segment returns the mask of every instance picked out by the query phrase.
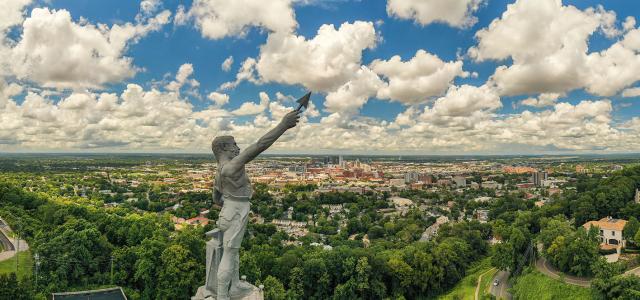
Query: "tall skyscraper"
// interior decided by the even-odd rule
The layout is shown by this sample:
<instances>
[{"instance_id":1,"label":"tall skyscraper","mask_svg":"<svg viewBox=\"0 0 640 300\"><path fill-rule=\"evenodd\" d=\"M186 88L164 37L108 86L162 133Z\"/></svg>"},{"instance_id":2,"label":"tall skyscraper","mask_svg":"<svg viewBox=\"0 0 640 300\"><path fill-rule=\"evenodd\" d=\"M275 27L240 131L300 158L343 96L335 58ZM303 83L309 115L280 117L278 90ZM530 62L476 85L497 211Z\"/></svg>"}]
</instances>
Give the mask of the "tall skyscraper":
<instances>
[{"instance_id":1,"label":"tall skyscraper","mask_svg":"<svg viewBox=\"0 0 640 300\"><path fill-rule=\"evenodd\" d=\"M543 182L547 180L548 178L548 173L545 171L537 171L532 173L532 184L533 182L535 186L539 187L543 186Z\"/></svg>"}]
</instances>

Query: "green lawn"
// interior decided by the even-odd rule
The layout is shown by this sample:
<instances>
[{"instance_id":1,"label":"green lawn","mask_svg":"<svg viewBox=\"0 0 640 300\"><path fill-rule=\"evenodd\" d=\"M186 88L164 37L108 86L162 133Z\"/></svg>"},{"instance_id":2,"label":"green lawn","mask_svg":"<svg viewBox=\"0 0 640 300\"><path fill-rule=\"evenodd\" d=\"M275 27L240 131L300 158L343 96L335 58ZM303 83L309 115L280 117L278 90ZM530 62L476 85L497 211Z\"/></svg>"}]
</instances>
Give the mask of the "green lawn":
<instances>
[{"instance_id":1,"label":"green lawn","mask_svg":"<svg viewBox=\"0 0 640 300\"><path fill-rule=\"evenodd\" d=\"M480 286L479 296L481 299L482 295L489 295L490 293L490 288L492 284L494 275L499 271L496 269L494 269L483 275L480 285Z\"/></svg>"},{"instance_id":2,"label":"green lawn","mask_svg":"<svg viewBox=\"0 0 640 300\"><path fill-rule=\"evenodd\" d=\"M590 289L564 283L560 281L550 278L535 270L530 269L518 278L512 290L514 299L537 299L541 300L550 299L570 299L574 300L587 299L591 299Z\"/></svg>"},{"instance_id":3,"label":"green lawn","mask_svg":"<svg viewBox=\"0 0 640 300\"><path fill-rule=\"evenodd\" d=\"M33 262L32 256L30 251L24 251L19 253L18 257L19 259L19 267L18 278L22 278L23 276L32 274ZM7 274L15 272L16 264L16 260L15 256L7 260L0 262L0 274Z\"/></svg>"},{"instance_id":4,"label":"green lawn","mask_svg":"<svg viewBox=\"0 0 640 300\"><path fill-rule=\"evenodd\" d=\"M466 276L446 294L437 298L444 300L473 300L474 298L478 277L482 274L492 269L490 262L490 258L485 258L474 265L469 269ZM480 295L484 294L482 287L486 285L487 281L485 280L491 280L496 271L491 271L483 276L482 284L485 284L485 285L481 285Z\"/></svg>"}]
</instances>

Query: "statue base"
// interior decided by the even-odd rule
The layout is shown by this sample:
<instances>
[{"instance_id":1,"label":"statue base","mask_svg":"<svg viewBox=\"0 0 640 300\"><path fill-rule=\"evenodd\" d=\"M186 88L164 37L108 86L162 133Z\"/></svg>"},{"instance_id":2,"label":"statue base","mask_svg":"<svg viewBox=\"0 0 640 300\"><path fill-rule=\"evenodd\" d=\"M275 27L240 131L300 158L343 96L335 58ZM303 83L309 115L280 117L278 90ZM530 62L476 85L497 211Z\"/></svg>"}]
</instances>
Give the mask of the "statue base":
<instances>
[{"instance_id":1,"label":"statue base","mask_svg":"<svg viewBox=\"0 0 640 300\"><path fill-rule=\"evenodd\" d=\"M253 286L253 290L246 293L242 295L233 296L229 297L233 300L264 300L264 294L263 290L257 287ZM215 294L206 291L205 286L199 287L195 296L191 297L191 300L215 300ZM245 282L243 283L250 284Z\"/></svg>"}]
</instances>

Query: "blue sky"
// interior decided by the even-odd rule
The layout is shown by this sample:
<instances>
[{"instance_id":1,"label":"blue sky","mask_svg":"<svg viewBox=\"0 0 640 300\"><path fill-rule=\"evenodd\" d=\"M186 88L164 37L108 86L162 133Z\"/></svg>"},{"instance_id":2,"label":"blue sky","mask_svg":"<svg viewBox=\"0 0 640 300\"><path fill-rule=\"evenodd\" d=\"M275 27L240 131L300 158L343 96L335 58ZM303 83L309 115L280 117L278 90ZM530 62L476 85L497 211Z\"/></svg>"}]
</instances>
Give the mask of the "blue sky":
<instances>
[{"instance_id":1,"label":"blue sky","mask_svg":"<svg viewBox=\"0 0 640 300\"><path fill-rule=\"evenodd\" d=\"M16 14L6 16L4 49L14 61L3 61L3 86L5 93L5 118L19 125L0 129L0 151L75 151L82 148L92 151L206 151L206 141L218 133L242 134L241 143L248 143L277 122L277 109L294 105L277 99L276 93L297 97L312 89L315 109L302 120L308 124L290 135L291 143L278 145L276 151L285 152L461 153L633 152L640 128L637 82L635 75L622 78L616 74L638 72L618 68L617 56L606 56L603 52L635 36L637 25L629 21L640 15L640 5L631 0L601 1L541 1L539 10L533 0L508 1L455 0L461 5L439 5L443 0L426 0L422 5L403 0L375 1L320 0L263 2L264 7L279 2L279 8L265 8L264 13L282 17L289 25L247 10L241 21L231 9L210 1L144 0L153 7L144 12L140 1L121 0L107 1L45 1L9 0ZM62 11L69 12L71 23L84 28L101 26L113 32L113 24L143 26L166 11L169 17L154 28L128 34L124 48L115 50L114 59L127 64L105 79L81 74L62 83L57 76L41 65L36 46L53 47L23 33L43 30ZM293 50L270 62L263 58L273 54L262 49L270 36L296 37L307 42L315 38L322 25L333 25L345 40L373 29L376 40L353 46L349 41L335 42L342 47L362 47L355 56L347 56L345 63L355 63L376 79L365 88L356 73L358 66L340 71L340 76L323 75L316 81L296 75L294 67L276 69L297 53ZM437 59L440 69L459 61L463 68L446 76L450 79L436 85L429 71L406 74L409 65L391 65L392 56L400 56L400 62L409 62L420 49ZM122 96L132 83L138 85L145 94L155 90L171 100L140 100L147 113L124 113L126 100ZM97 113L76 127L69 125L82 114L61 104L72 95L86 97L81 108ZM213 37L200 25L213 15L232 16L215 20L218 27L240 25L242 30ZM150 101L170 111L170 106L190 104L189 111L170 120L148 121L167 112L154 112ZM253 80L241 80L234 88L220 88L226 82L234 82L245 60L254 58ZM181 84L177 91L166 89L184 64L192 65L187 79L197 81L196 85ZM47 143L38 142L37 126L61 128L68 132ZM89 107L98 104L103 93L116 94L118 107L98 113ZM527 51L526 46L510 44L503 32L543 40ZM556 70L549 60L577 59L579 76L569 69ZM630 69L640 62L640 51L629 42L624 45ZM400 91L380 92L397 80L417 89L408 95ZM559 29L581 27L575 24L588 24L569 42ZM350 35L339 26L358 21L369 22ZM517 18L532 18L523 24L507 21L506 12L510 3ZM569 56L560 49L574 47L580 53L581 39L589 46L580 56ZM207 96L214 92L228 97L228 103L214 106ZM253 106L255 113L245 110L247 101L259 105L262 92L269 98L262 110ZM28 20L37 21L32 10L46 8L50 11L37 16L44 26L32 26ZM65 59L76 68L92 68L91 62L76 61L71 57ZM54 51L71 52L73 40L67 44L60 43ZM500 80L492 77L501 66L510 70ZM341 142L308 142L308 135ZM220 65L231 55L234 63L224 72ZM617 87L609 89L601 83L609 80ZM186 13L183 21L177 21L180 9ZM434 84L428 92L416 86ZM190 125L178 125L180 118L191 121ZM558 85L543 77L557 76ZM30 67L16 66L16 57ZM548 20L548 24L536 24L536 18ZM576 23L562 24L563 19L573 19ZM144 118L134 123L129 115ZM387 63L387 73L377 66ZM25 119L30 110L36 119ZM254 0L243 0L249 8ZM141 134L146 132L154 137L148 139ZM557 52L544 50L558 46ZM349 102L360 96L364 101ZM55 28L45 34L56 35ZM550 100L542 104L543 94ZM402 113L408 120L399 122Z\"/></svg>"}]
</instances>

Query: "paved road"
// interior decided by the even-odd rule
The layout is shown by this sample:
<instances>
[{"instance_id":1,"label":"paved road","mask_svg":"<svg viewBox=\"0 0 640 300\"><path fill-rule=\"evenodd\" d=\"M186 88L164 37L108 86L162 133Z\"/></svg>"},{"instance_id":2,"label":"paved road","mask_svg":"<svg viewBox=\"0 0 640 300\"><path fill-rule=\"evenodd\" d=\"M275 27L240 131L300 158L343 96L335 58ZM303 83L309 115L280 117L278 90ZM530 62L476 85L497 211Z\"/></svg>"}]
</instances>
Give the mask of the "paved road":
<instances>
[{"instance_id":1,"label":"paved road","mask_svg":"<svg viewBox=\"0 0 640 300\"><path fill-rule=\"evenodd\" d=\"M25 240L20 240L18 245L17 237L13 238L10 238L8 233L11 232L11 228L3 221L5 220L0 219L0 241L3 245L5 251L0 252L0 262L11 258L16 254L15 248L19 245L19 251L22 252L28 250L29 246Z\"/></svg>"},{"instance_id":2,"label":"paved road","mask_svg":"<svg viewBox=\"0 0 640 300\"><path fill-rule=\"evenodd\" d=\"M591 279L582 277L573 276L566 274L564 274L554 268L544 257L540 257L536 262L536 269L542 273L552 278L560 280L561 274L564 278L564 282L570 284L585 287L590 287Z\"/></svg>"},{"instance_id":3,"label":"paved road","mask_svg":"<svg viewBox=\"0 0 640 300\"><path fill-rule=\"evenodd\" d=\"M512 295L507 291L511 286L509 285L508 280L510 273L506 271L498 271L492 280L491 283L490 293L498 299L503 299L512 300ZM497 278L499 281L499 283L496 287L493 283Z\"/></svg>"},{"instance_id":4,"label":"paved road","mask_svg":"<svg viewBox=\"0 0 640 300\"><path fill-rule=\"evenodd\" d=\"M15 249L14 244L13 246L13 241L11 241L9 237L6 235L5 234L3 230L0 230L0 243L1 243L3 247L2 248L3 251L14 251Z\"/></svg>"},{"instance_id":5,"label":"paved road","mask_svg":"<svg viewBox=\"0 0 640 300\"><path fill-rule=\"evenodd\" d=\"M629 270L625 272L625 275L629 275L632 274L638 276L640 276L640 266L638 267L637 267L633 269Z\"/></svg>"}]
</instances>

